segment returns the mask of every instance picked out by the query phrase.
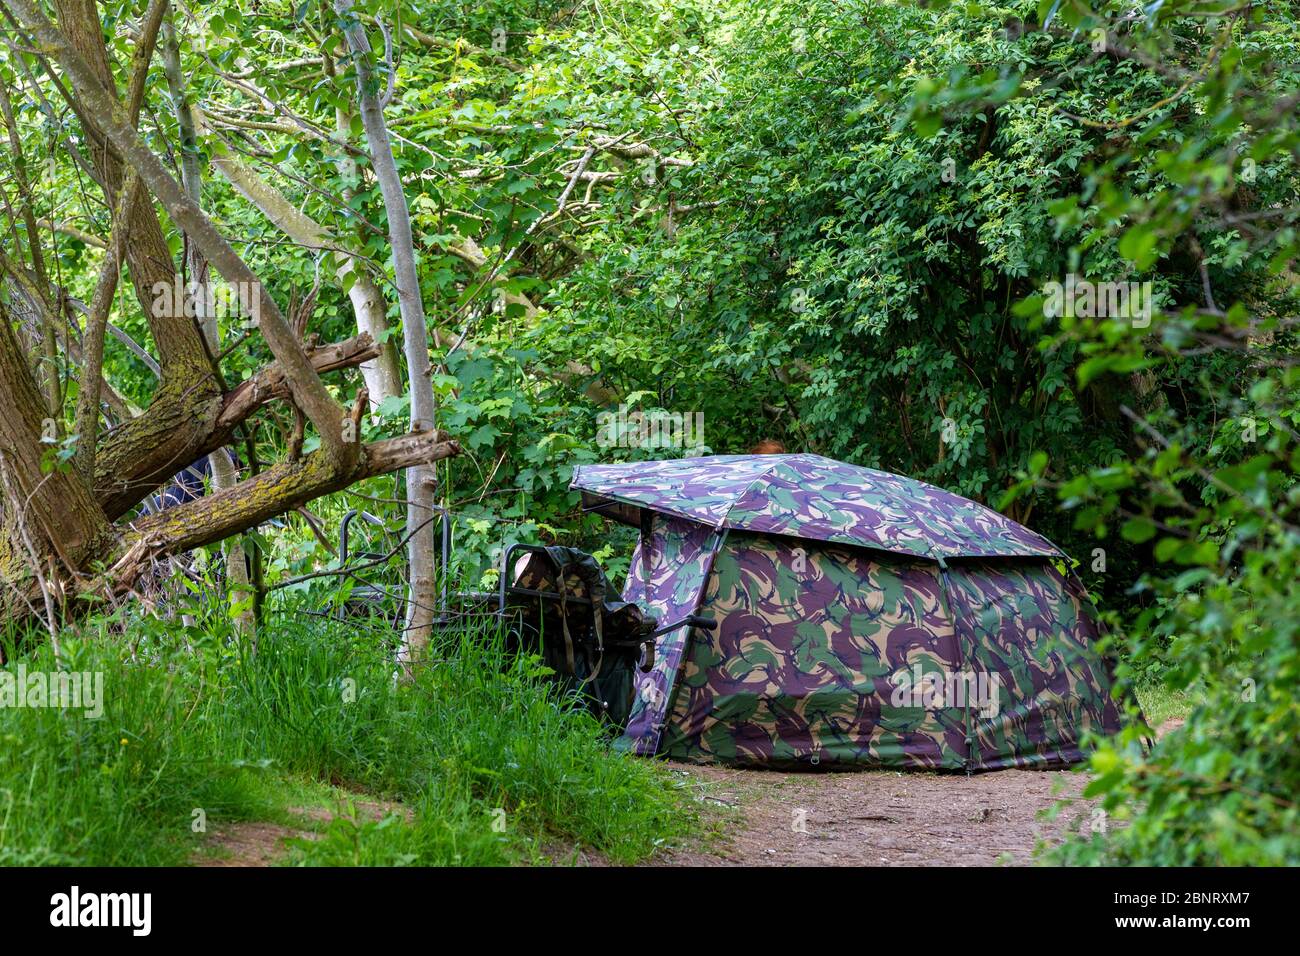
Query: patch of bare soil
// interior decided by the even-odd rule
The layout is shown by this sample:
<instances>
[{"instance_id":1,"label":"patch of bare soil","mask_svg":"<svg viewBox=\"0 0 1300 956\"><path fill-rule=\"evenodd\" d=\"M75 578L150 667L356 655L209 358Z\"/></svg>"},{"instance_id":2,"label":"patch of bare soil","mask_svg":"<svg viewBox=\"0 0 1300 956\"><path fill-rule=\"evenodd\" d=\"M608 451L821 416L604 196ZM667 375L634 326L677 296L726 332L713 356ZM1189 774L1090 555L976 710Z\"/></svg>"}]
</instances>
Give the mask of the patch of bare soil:
<instances>
[{"instance_id":1,"label":"patch of bare soil","mask_svg":"<svg viewBox=\"0 0 1300 956\"><path fill-rule=\"evenodd\" d=\"M1009 770L973 775L883 771L796 773L678 764L668 765L697 786L698 799L725 806L722 832L704 846L673 849L653 861L653 865L720 866L734 865L895 866L1028 865L1038 842L1055 843L1087 817L1090 805L1082 799L1054 821L1038 820L1037 815L1064 797L1079 798L1089 778L1081 773Z\"/></svg>"},{"instance_id":2,"label":"patch of bare soil","mask_svg":"<svg viewBox=\"0 0 1300 956\"><path fill-rule=\"evenodd\" d=\"M696 799L720 811L713 834L697 844L668 850L648 862L653 866L1029 865L1039 842L1053 844L1086 821L1092 807L1080 797L1089 777L1081 773L1010 770L973 775L885 771L797 773L671 763L667 766L694 790ZM263 822L238 823L214 829L194 863L199 867L275 866L288 854L287 839L314 839L340 812L322 807L302 807L291 810L309 829ZM551 863L602 866L609 864L599 853L560 845L542 847L541 858ZM394 811L409 819L411 809L390 801L352 800L358 818L378 821ZM1038 820L1039 813L1068 797L1075 803L1055 820Z\"/></svg>"},{"instance_id":3,"label":"patch of bare soil","mask_svg":"<svg viewBox=\"0 0 1300 956\"><path fill-rule=\"evenodd\" d=\"M290 839L317 839L319 835L311 830L264 822L239 822L216 828L208 835L204 847L191 860L196 867L272 867L288 854L286 841ZM357 819L379 821L392 812L409 819L412 811L402 805L386 801L353 799ZM326 825L340 815L336 811L321 807L291 808L291 813L315 824Z\"/></svg>"},{"instance_id":4,"label":"patch of bare soil","mask_svg":"<svg viewBox=\"0 0 1300 956\"><path fill-rule=\"evenodd\" d=\"M1155 732L1157 739L1162 738L1168 734L1183 727L1185 723L1185 718L1181 717L1167 719Z\"/></svg>"},{"instance_id":5,"label":"patch of bare soil","mask_svg":"<svg viewBox=\"0 0 1300 956\"><path fill-rule=\"evenodd\" d=\"M286 841L292 838L310 839L315 836L311 832L265 822L240 822L217 828L209 833L204 848L191 860L195 867L265 867L273 865L287 854Z\"/></svg>"},{"instance_id":6,"label":"patch of bare soil","mask_svg":"<svg viewBox=\"0 0 1300 956\"><path fill-rule=\"evenodd\" d=\"M548 865L586 867L608 867L612 865L604 855L594 849L583 847L579 848L559 841L551 841L539 847L539 860Z\"/></svg>"}]
</instances>

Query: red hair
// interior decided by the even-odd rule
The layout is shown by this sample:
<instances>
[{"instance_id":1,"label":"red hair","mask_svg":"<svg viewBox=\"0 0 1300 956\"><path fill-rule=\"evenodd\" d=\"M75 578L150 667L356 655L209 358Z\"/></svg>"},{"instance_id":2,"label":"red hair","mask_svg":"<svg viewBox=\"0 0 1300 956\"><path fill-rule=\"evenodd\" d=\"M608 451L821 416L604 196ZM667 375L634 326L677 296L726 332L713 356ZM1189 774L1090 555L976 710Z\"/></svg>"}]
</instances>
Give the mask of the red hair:
<instances>
[{"instance_id":1,"label":"red hair","mask_svg":"<svg viewBox=\"0 0 1300 956\"><path fill-rule=\"evenodd\" d=\"M756 455L771 454L784 454L786 450L784 445L777 441L769 439L764 439L752 447L748 453Z\"/></svg>"}]
</instances>

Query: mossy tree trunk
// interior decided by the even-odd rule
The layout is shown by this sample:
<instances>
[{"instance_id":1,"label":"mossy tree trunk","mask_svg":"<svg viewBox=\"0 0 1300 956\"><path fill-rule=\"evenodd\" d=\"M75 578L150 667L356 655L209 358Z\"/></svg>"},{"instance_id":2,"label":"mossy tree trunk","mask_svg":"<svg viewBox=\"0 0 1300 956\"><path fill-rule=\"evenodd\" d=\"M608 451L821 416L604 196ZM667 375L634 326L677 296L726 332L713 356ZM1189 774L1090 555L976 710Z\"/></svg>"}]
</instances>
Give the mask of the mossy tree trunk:
<instances>
[{"instance_id":1,"label":"mossy tree trunk","mask_svg":"<svg viewBox=\"0 0 1300 956\"><path fill-rule=\"evenodd\" d=\"M52 24L33 0L0 0L29 35L22 42L51 60L66 80L57 87L78 117L107 206L118 213L122 257L157 350L160 382L146 410L96 435L84 470L76 469L60 443L62 425L39 386L40 355L30 355L20 342L9 310L0 298L0 395L9 409L0 419L0 616L43 619L53 634L60 614L93 604L89 599L129 594L139 576L165 556L231 538L261 522L368 477L400 469L421 468L460 450L448 436L425 427L399 438L367 444L360 442L360 420L369 404L365 387L347 409L325 388L320 375L373 361L382 351L370 335L320 347L302 342L265 286L203 212L191 190L176 181L137 133L133 119L134 82L126 109L118 99L94 0L55 0L60 26ZM137 505L181 468L226 446L241 422L271 400L292 402L320 438L320 449L302 458L296 453L251 478L156 515L130 515ZM276 361L244 381L227 388L210 344L180 297L158 299L158 288L177 289L175 266L154 201L160 202L170 223L224 280L248 291L245 304ZM62 293L34 290L51 312ZM147 22L156 24L163 0L153 0ZM96 427L99 415L82 411L83 427ZM146 69L153 40L143 54Z\"/></svg>"}]
</instances>

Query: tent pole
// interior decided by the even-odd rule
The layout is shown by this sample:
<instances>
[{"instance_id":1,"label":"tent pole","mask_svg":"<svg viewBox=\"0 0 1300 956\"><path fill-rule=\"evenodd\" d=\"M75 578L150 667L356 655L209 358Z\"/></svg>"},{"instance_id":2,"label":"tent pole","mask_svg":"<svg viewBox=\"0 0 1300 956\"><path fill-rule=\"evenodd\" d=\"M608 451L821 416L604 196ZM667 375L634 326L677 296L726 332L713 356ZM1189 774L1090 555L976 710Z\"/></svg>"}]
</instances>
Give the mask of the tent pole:
<instances>
[{"instance_id":1,"label":"tent pole","mask_svg":"<svg viewBox=\"0 0 1300 956\"><path fill-rule=\"evenodd\" d=\"M649 594L650 575L647 557L647 549L653 546L653 530L654 512L647 508L642 508L639 515L640 525L639 533L642 559L641 561L642 595Z\"/></svg>"},{"instance_id":2,"label":"tent pole","mask_svg":"<svg viewBox=\"0 0 1300 956\"><path fill-rule=\"evenodd\" d=\"M656 746L657 753L662 744L662 734L674 710L681 691L681 683L678 677L681 669L685 667L691 653L696 636L697 628L688 625L681 658L678 664L678 672L674 674L670 691L662 717L663 724L660 739ZM713 575L713 566L717 555L726 542L728 535L728 528L716 527L713 533L713 542L706 560L705 572L698 591L690 606L690 615L698 615Z\"/></svg>"}]
</instances>

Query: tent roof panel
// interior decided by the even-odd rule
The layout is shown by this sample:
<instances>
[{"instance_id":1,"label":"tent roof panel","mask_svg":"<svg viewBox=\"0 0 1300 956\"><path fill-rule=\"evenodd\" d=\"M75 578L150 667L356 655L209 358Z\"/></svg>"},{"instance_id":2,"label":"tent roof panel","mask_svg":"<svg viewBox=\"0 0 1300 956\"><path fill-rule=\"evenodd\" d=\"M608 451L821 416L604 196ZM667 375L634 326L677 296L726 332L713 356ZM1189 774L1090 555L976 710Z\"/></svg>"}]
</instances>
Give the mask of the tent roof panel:
<instances>
[{"instance_id":1,"label":"tent roof panel","mask_svg":"<svg viewBox=\"0 0 1300 956\"><path fill-rule=\"evenodd\" d=\"M575 469L571 488L582 491L584 502L619 520L635 523L635 506L696 521L715 527L743 529L861 546L930 558L1059 556L1059 550L1044 538L988 507L920 481L810 454L721 456L586 466Z\"/></svg>"}]
</instances>

